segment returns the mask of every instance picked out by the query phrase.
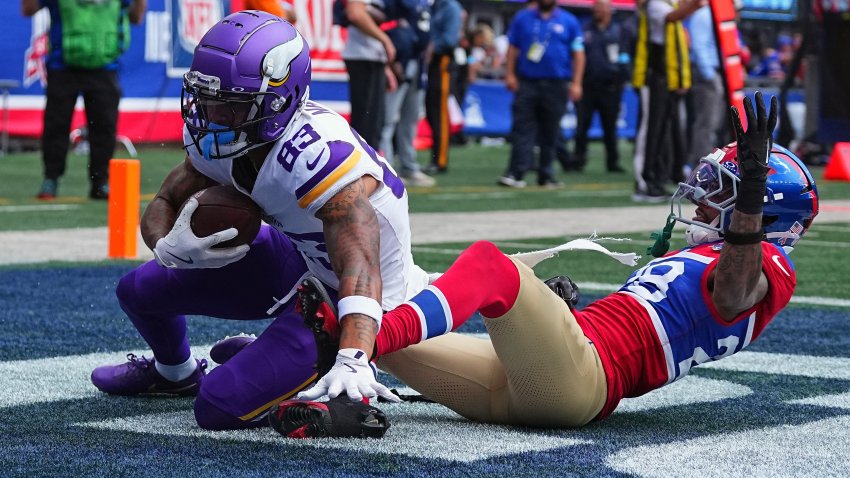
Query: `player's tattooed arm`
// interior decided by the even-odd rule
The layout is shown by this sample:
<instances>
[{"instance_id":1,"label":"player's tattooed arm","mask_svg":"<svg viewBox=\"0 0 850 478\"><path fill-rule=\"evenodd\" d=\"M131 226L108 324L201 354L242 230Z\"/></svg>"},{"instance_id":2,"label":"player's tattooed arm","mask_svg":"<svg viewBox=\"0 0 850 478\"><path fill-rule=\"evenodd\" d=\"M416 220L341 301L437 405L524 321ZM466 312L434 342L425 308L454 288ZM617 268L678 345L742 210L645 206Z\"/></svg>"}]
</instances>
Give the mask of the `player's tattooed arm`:
<instances>
[{"instance_id":1,"label":"player's tattooed arm","mask_svg":"<svg viewBox=\"0 0 850 478\"><path fill-rule=\"evenodd\" d=\"M747 119L746 131L737 108L730 108L730 117L737 143L737 156L740 172L740 181L734 209L714 277L712 299L719 314L727 321L734 320L737 315L755 305L766 295L768 288L767 278L762 271L762 247L763 233L762 216L767 177L770 169L769 160L772 143L772 134L777 123L778 105L776 97L772 97L769 116L761 92L755 92L755 107L749 98L744 99L744 108Z\"/></svg>"},{"instance_id":2,"label":"player's tattooed arm","mask_svg":"<svg viewBox=\"0 0 850 478\"><path fill-rule=\"evenodd\" d=\"M767 278L762 271L762 243L740 245L726 242L721 252L716 269L713 273L713 287L712 298L716 309L722 318L731 321L739 314L756 304L766 295L768 288ZM759 233L762 229L762 216L758 214L748 214L735 210L733 214L729 230L736 233Z\"/></svg>"},{"instance_id":3,"label":"player's tattooed arm","mask_svg":"<svg viewBox=\"0 0 850 478\"><path fill-rule=\"evenodd\" d=\"M369 195L377 188L377 182L368 175L348 185L335 195L318 211L317 216L323 223L324 234L330 259L334 270L339 279L339 298L355 295L369 297L381 303L382 282L380 272L380 232L377 216L372 205L369 201ZM377 328L376 322L368 316L360 314L350 314L341 318L340 348L355 348L371 353L373 349Z\"/></svg>"},{"instance_id":4,"label":"player's tattooed arm","mask_svg":"<svg viewBox=\"0 0 850 478\"><path fill-rule=\"evenodd\" d=\"M158 192L145 209L140 222L141 233L146 245L153 250L158 240L168 234L175 222L177 213L182 205L190 196L196 192L216 184L213 180L202 174L193 167L188 157L170 172L163 182Z\"/></svg>"}]
</instances>

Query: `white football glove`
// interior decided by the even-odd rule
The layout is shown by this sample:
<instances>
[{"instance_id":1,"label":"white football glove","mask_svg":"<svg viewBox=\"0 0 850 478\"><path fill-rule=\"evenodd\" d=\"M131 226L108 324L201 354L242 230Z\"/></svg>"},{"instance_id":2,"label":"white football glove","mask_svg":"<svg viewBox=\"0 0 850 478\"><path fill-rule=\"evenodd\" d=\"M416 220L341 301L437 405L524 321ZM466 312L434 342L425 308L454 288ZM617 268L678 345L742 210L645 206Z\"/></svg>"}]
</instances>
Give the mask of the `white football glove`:
<instances>
[{"instance_id":1,"label":"white football glove","mask_svg":"<svg viewBox=\"0 0 850 478\"><path fill-rule=\"evenodd\" d=\"M331 398L335 398L344 392L353 401L361 401L363 397L372 398L379 396L391 402L400 402L400 399L387 388L376 380L376 373L370 366L368 355L361 350L354 348L340 349L332 369L311 388L298 394L297 398L303 400L314 400L326 394Z\"/></svg>"},{"instance_id":2,"label":"white football glove","mask_svg":"<svg viewBox=\"0 0 850 478\"><path fill-rule=\"evenodd\" d=\"M166 268L190 269L195 268L219 268L239 260L245 256L249 250L249 245L241 245L229 248L211 249L217 244L234 238L239 234L236 228L230 228L202 238L197 237L190 227L192 215L199 205L196 198L192 197L186 203L176 220L170 232L164 237L158 240L153 251L157 263Z\"/></svg>"}]
</instances>

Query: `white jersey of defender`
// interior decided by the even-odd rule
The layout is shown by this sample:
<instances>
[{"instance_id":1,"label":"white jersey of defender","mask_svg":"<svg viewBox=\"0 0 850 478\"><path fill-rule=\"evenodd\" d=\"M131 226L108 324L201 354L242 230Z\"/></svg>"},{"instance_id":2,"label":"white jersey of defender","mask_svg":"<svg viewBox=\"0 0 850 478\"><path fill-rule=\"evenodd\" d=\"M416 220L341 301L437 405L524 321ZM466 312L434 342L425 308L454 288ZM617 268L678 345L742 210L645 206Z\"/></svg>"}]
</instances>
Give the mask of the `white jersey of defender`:
<instances>
[{"instance_id":1,"label":"white jersey of defender","mask_svg":"<svg viewBox=\"0 0 850 478\"><path fill-rule=\"evenodd\" d=\"M329 260L322 222L315 215L327 201L347 185L366 175L374 177L380 185L370 198L380 227L380 263L383 286L382 309L391 310L426 286L428 282L427 274L412 261L407 192L391 166L352 130L344 118L314 102L308 101L301 113L294 118L282 137L275 142L261 168L250 196L264 211L264 221L288 236L304 258L310 271L327 285L337 289L339 282ZM248 194L233 178L231 172L233 162L245 159L207 160L191 145L186 151L194 167L201 173L222 184L229 184ZM184 143L192 145L191 139L184 125Z\"/></svg>"}]
</instances>

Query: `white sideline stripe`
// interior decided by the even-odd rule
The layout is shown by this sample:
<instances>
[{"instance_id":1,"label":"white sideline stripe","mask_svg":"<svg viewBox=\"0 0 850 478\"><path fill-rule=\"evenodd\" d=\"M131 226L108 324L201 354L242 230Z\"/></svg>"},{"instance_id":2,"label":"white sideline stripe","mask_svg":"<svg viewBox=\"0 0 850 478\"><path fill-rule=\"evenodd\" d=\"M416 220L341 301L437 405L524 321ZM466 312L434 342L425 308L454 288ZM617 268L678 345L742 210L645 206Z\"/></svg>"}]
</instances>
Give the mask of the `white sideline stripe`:
<instances>
[{"instance_id":1,"label":"white sideline stripe","mask_svg":"<svg viewBox=\"0 0 850 478\"><path fill-rule=\"evenodd\" d=\"M805 240L804 243L806 247L810 246L823 247L846 248L850 248L850 242L839 242L829 241L809 240Z\"/></svg>"},{"instance_id":2,"label":"white sideline stripe","mask_svg":"<svg viewBox=\"0 0 850 478\"><path fill-rule=\"evenodd\" d=\"M620 472L645 477L664 477L748 476L761 477L823 476L850 476L850 460L846 460L850 447L847 441L847 431L850 426L850 416L840 416L792 426L784 425L732 433L720 433L684 441L627 448L611 455L607 460L607 465Z\"/></svg>"},{"instance_id":3,"label":"white sideline stripe","mask_svg":"<svg viewBox=\"0 0 850 478\"><path fill-rule=\"evenodd\" d=\"M622 400L614 413L634 413L676 406L700 403L708 403L746 396L753 393L752 389L746 386L722 380L709 379L690 375L659 389L636 398L629 398Z\"/></svg>"},{"instance_id":4,"label":"white sideline stripe","mask_svg":"<svg viewBox=\"0 0 850 478\"><path fill-rule=\"evenodd\" d=\"M74 204L55 204L53 205L10 205L0 206L0 213L28 212L37 211L39 212L44 211L60 211L75 210L80 208L80 205Z\"/></svg>"},{"instance_id":5,"label":"white sideline stripe","mask_svg":"<svg viewBox=\"0 0 850 478\"><path fill-rule=\"evenodd\" d=\"M820 305L842 307L850 307L850 300L844 299L804 296L793 296L790 302L800 304Z\"/></svg>"},{"instance_id":6,"label":"white sideline stripe","mask_svg":"<svg viewBox=\"0 0 850 478\"><path fill-rule=\"evenodd\" d=\"M430 193L424 192L421 194L428 194L429 199L437 200L452 201L463 200L463 201L487 199L500 199L517 197L521 191L514 190L512 191L484 192L480 193ZM629 190L599 190L589 191L585 190L579 191L572 190L559 192L554 195L557 197L585 197L589 195L604 197L612 197L627 196L630 194ZM531 187L529 190L535 190ZM545 191L541 188L540 191Z\"/></svg>"},{"instance_id":7,"label":"white sideline stripe","mask_svg":"<svg viewBox=\"0 0 850 478\"><path fill-rule=\"evenodd\" d=\"M90 383L90 375L93 369L104 364L119 363L126 360L126 354L131 352L139 356L146 354L150 357L150 351L133 351L100 353L15 361L0 361L0 409L36 403L42 403L91 397L102 397L105 396ZM208 357L210 345L192 347L193 354L197 357ZM216 364L210 362L211 368Z\"/></svg>"},{"instance_id":8,"label":"white sideline stripe","mask_svg":"<svg viewBox=\"0 0 850 478\"><path fill-rule=\"evenodd\" d=\"M824 395L788 401L786 403L798 405L809 405L834 408L850 409L850 392L847 393Z\"/></svg>"},{"instance_id":9,"label":"white sideline stripe","mask_svg":"<svg viewBox=\"0 0 850 478\"><path fill-rule=\"evenodd\" d=\"M797 304L801 304L818 305L850 308L850 300L845 299L810 296L792 296L790 303ZM602 292L614 292L622 286L621 284L590 282L578 282L579 290L586 290Z\"/></svg>"},{"instance_id":10,"label":"white sideline stripe","mask_svg":"<svg viewBox=\"0 0 850 478\"><path fill-rule=\"evenodd\" d=\"M807 232L806 237L815 231L819 232L823 231L828 232L837 232L850 233L850 227L845 226L833 225L821 225L815 224L811 230Z\"/></svg>"},{"instance_id":11,"label":"white sideline stripe","mask_svg":"<svg viewBox=\"0 0 850 478\"><path fill-rule=\"evenodd\" d=\"M698 368L708 368L731 371L761 373L818 378L850 380L850 358L800 355L742 351L722 360L701 364Z\"/></svg>"},{"instance_id":12,"label":"white sideline stripe","mask_svg":"<svg viewBox=\"0 0 850 478\"><path fill-rule=\"evenodd\" d=\"M274 444L284 447L301 447L423 457L459 462L469 462L501 456L530 452L537 452L584 444L593 444L588 440L557 437L525 430L500 426L484 425L468 421L444 407L421 403L381 404L382 410L392 417L392 426L383 440L340 439L307 440L283 438L269 429L230 431L226 433L201 430L196 424L192 414L184 411L126 417L107 420L73 424L77 426L95 429L222 440L230 442L258 442Z\"/></svg>"}]
</instances>

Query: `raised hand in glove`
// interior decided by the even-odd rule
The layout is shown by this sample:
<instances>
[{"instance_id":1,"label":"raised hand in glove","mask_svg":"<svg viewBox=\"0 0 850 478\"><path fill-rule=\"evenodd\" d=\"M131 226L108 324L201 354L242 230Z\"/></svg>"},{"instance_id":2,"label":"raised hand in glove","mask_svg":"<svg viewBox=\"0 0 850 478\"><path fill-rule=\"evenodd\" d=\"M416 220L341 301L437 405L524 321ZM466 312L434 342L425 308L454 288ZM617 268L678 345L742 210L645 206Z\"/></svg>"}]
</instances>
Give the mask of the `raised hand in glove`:
<instances>
[{"instance_id":1,"label":"raised hand in glove","mask_svg":"<svg viewBox=\"0 0 850 478\"><path fill-rule=\"evenodd\" d=\"M368 356L364 351L354 348L339 349L335 364L328 373L324 376L311 388L298 394L297 398L301 400L314 400L326 394L332 399L344 393L353 401L360 401L363 397L374 398L378 396L395 403L400 401L399 397L394 394L385 386L377 381L375 371L370 365Z\"/></svg>"},{"instance_id":2,"label":"raised hand in glove","mask_svg":"<svg viewBox=\"0 0 850 478\"><path fill-rule=\"evenodd\" d=\"M192 197L186 203L176 220L170 232L164 237L158 240L153 251L157 263L164 267L181 269L202 268L219 268L243 258L251 248L247 245L241 245L229 248L212 248L217 244L235 238L239 232L233 227L202 238L197 237L191 229L191 218L199 203L196 198Z\"/></svg>"},{"instance_id":3,"label":"raised hand in glove","mask_svg":"<svg viewBox=\"0 0 850 478\"><path fill-rule=\"evenodd\" d=\"M767 176L769 170L768 161L773 142L772 134L777 122L778 102L775 96L771 98L770 113L768 117L761 92L756 92L755 97L756 108L754 112L753 104L747 96L744 100L744 108L747 119L747 130L744 131L738 110L734 107L731 108L731 119L737 142L737 156L740 172L740 182L735 209L747 214L761 214L763 209L763 201Z\"/></svg>"}]
</instances>

